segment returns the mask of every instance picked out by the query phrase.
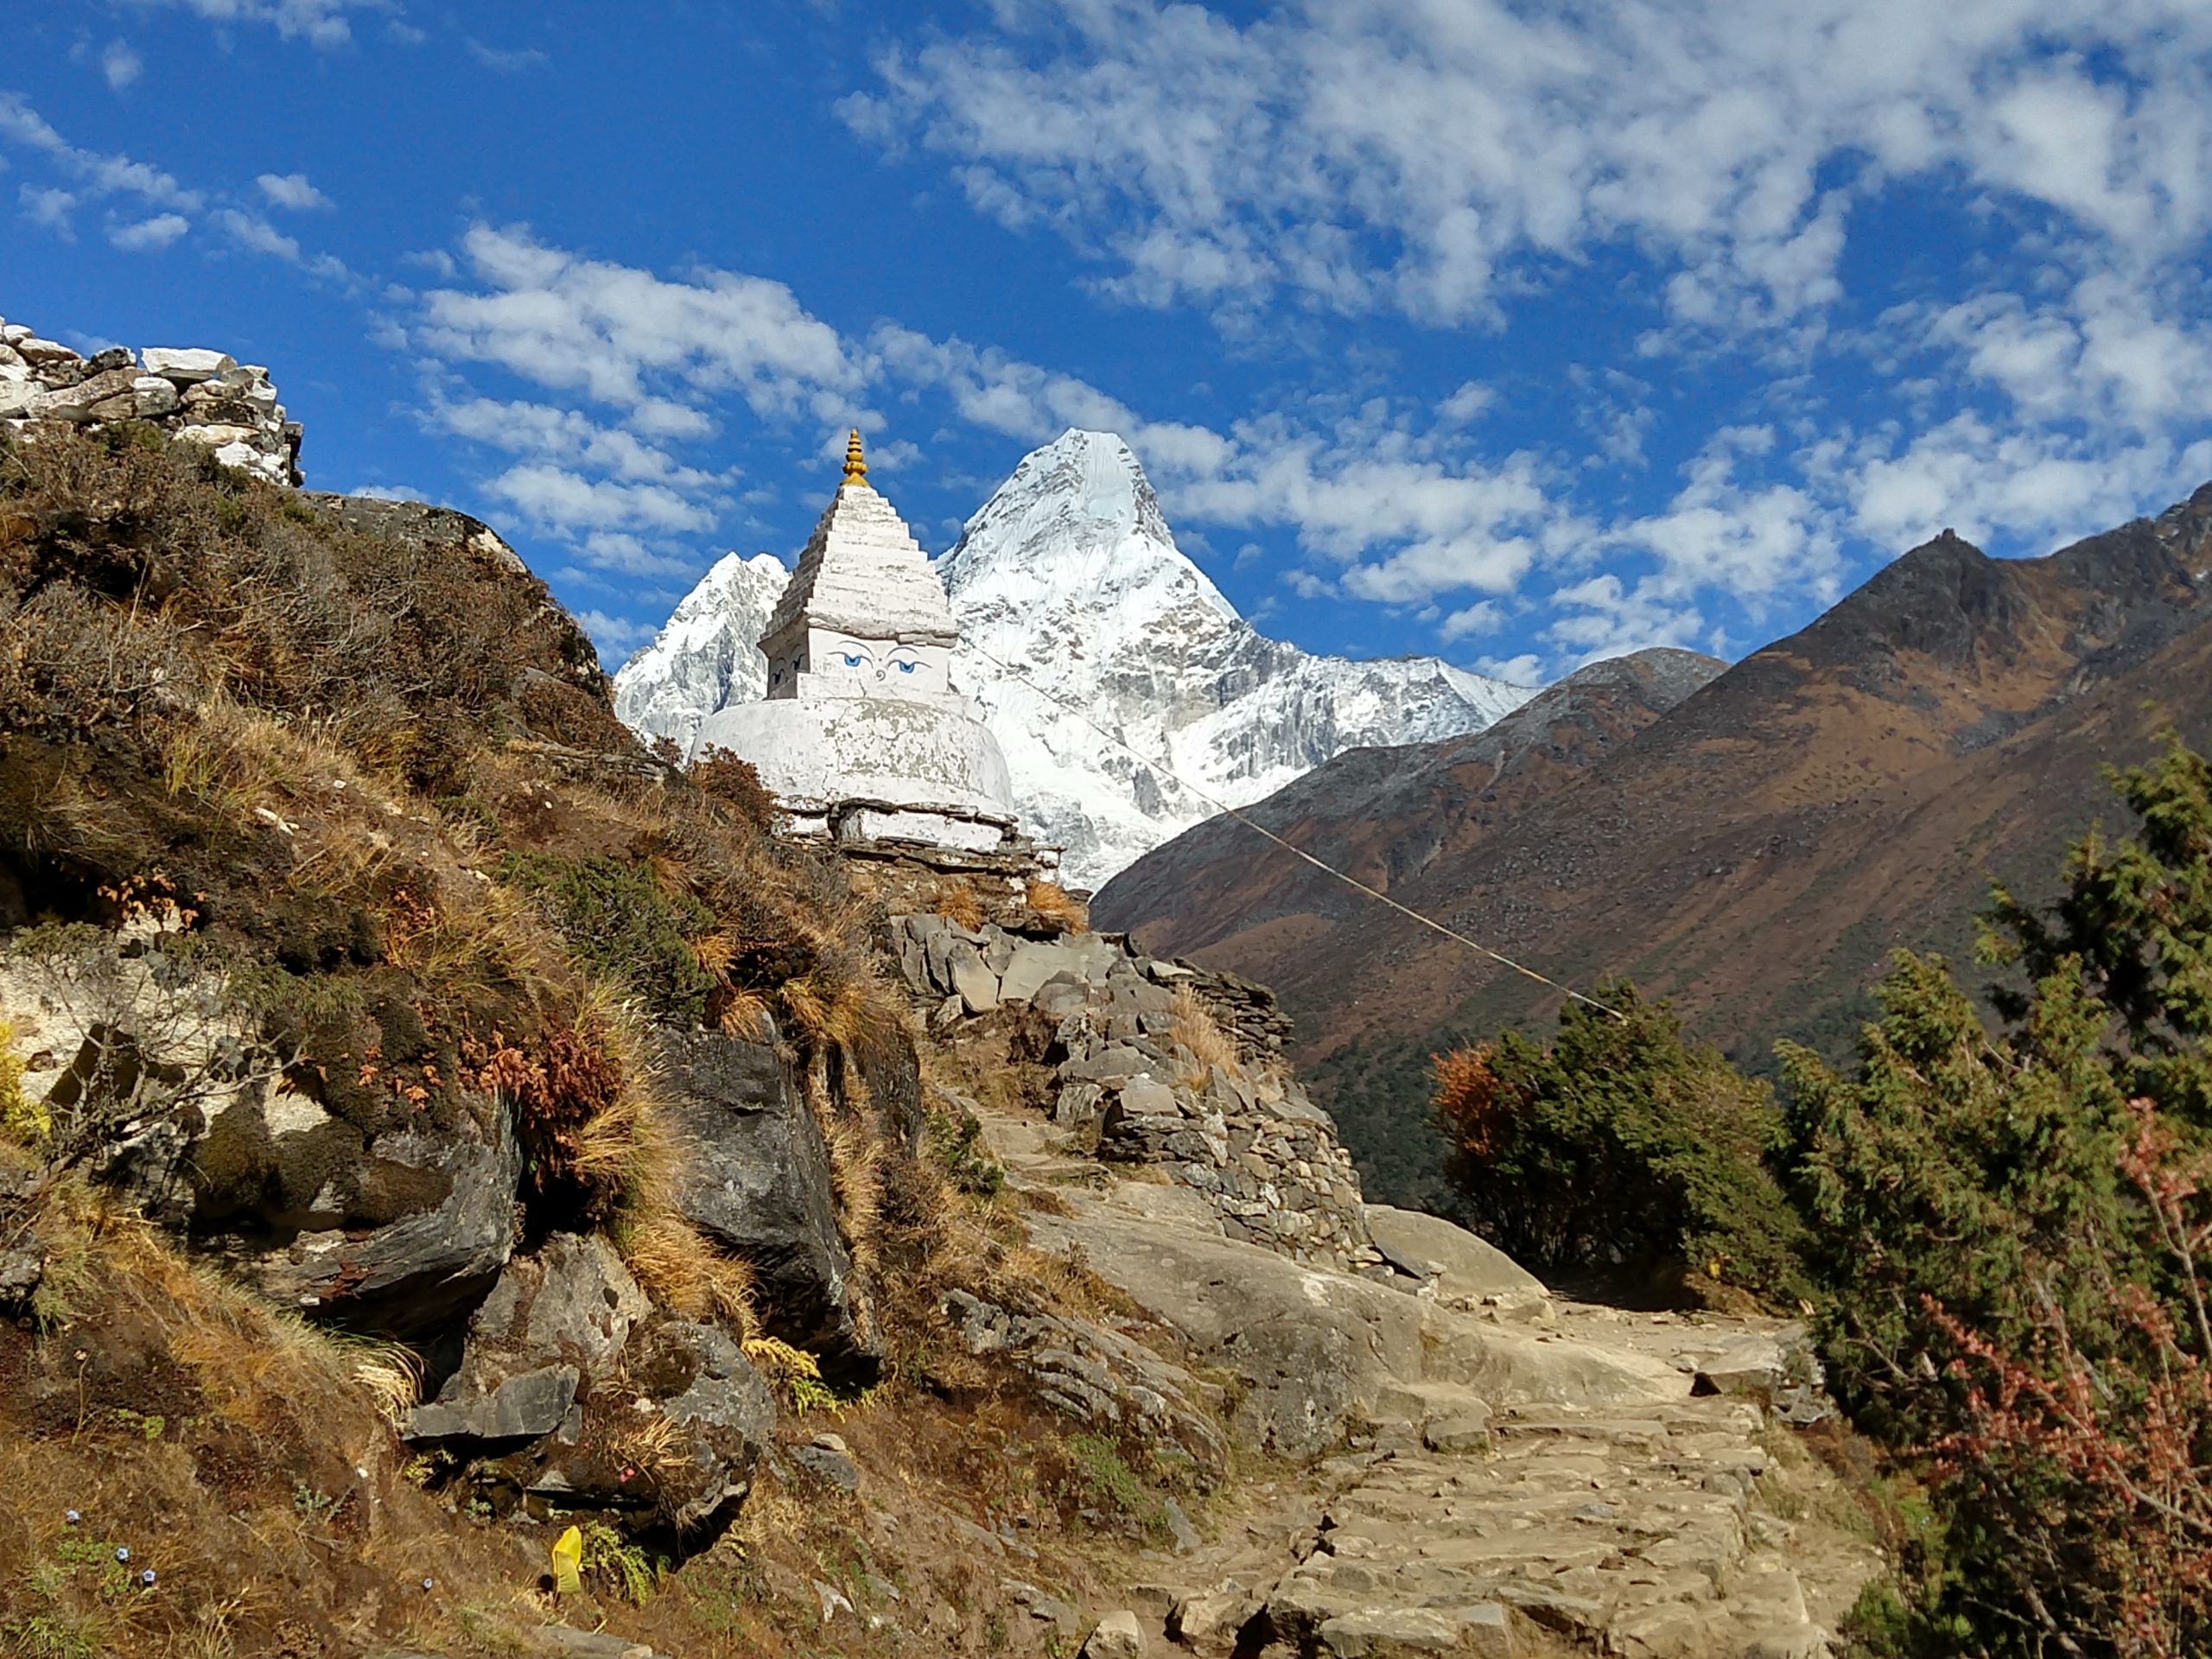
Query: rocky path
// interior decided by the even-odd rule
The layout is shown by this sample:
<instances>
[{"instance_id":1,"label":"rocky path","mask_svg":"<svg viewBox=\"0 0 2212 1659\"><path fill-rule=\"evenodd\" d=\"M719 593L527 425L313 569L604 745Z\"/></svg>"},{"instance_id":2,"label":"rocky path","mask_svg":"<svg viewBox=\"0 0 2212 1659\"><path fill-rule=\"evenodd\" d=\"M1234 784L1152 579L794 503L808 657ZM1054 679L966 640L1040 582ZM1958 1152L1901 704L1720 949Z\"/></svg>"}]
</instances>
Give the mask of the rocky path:
<instances>
[{"instance_id":1,"label":"rocky path","mask_svg":"<svg viewBox=\"0 0 2212 1659\"><path fill-rule=\"evenodd\" d=\"M1554 1299L1497 1252L1446 1224L1374 1208L1376 1240L1423 1276L1330 1273L1225 1237L1189 1193L1116 1175L1058 1143L1046 1124L986 1116L986 1134L1016 1185L1054 1192L1032 1224L1039 1248L1078 1250L1089 1267L1183 1338L1205 1364L1236 1377L1230 1427L1236 1445L1270 1448L1273 1477L1227 1486L1210 1513L1212 1537L1188 1553L1141 1562L1128 1596L1154 1651L1371 1659L1419 1654L1540 1655L1592 1651L1655 1659L1807 1659L1832 1651L1832 1631L1883 1561L1837 1481L1797 1443L1783 1408L1810 1399L1789 1386L1790 1328L1778 1321L1627 1311Z\"/></svg>"}]
</instances>

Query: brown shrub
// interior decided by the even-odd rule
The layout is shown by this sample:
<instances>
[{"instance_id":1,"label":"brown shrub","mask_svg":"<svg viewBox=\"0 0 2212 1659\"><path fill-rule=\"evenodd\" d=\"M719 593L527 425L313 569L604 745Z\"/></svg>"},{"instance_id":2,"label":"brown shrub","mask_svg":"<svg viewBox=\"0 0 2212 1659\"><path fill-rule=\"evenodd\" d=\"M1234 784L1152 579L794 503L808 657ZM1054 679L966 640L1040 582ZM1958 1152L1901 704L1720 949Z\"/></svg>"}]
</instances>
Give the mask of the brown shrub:
<instances>
[{"instance_id":1,"label":"brown shrub","mask_svg":"<svg viewBox=\"0 0 2212 1659\"><path fill-rule=\"evenodd\" d=\"M739 823L757 831L765 831L773 824L776 804L773 795L765 787L754 766L723 747L709 745L684 768L687 779L704 794L732 808Z\"/></svg>"},{"instance_id":2,"label":"brown shrub","mask_svg":"<svg viewBox=\"0 0 2212 1659\"><path fill-rule=\"evenodd\" d=\"M969 883L963 882L958 886L948 887L939 900L940 912L948 920L971 931L980 930L988 919L988 912L982 898Z\"/></svg>"}]
</instances>

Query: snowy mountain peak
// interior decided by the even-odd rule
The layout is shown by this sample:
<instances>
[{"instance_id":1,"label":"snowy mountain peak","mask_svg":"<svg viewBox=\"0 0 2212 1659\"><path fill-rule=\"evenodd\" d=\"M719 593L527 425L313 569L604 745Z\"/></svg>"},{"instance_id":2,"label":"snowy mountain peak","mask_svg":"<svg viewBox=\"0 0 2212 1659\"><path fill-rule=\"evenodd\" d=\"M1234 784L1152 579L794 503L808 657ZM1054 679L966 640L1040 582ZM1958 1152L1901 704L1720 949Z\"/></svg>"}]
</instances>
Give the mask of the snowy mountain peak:
<instances>
[{"instance_id":1,"label":"snowy mountain peak","mask_svg":"<svg viewBox=\"0 0 2212 1659\"><path fill-rule=\"evenodd\" d=\"M652 645L632 656L614 676L616 715L646 737L667 736L686 749L704 716L730 703L756 700L765 696L766 665L757 642L790 577L782 560L766 552L747 556L733 552L718 560L675 610Z\"/></svg>"},{"instance_id":2,"label":"snowy mountain peak","mask_svg":"<svg viewBox=\"0 0 2212 1659\"><path fill-rule=\"evenodd\" d=\"M1032 835L1067 849L1063 868L1071 880L1091 887L1224 804L1246 805L1348 747L1427 741L1480 730L1535 694L1424 657L1367 662L1315 656L1259 634L1179 548L1137 457L1117 435L1074 429L1026 456L937 564L960 632L953 676L1006 753L1019 809ZM765 696L765 664L754 645L787 580L780 561L723 559L679 607L658 639L617 675L617 711L637 729L689 744L708 712Z\"/></svg>"},{"instance_id":3,"label":"snowy mountain peak","mask_svg":"<svg viewBox=\"0 0 2212 1659\"><path fill-rule=\"evenodd\" d=\"M1073 429L1024 458L1009 478L968 522L957 543L940 562L940 569L957 607L964 594L971 605L995 598L1017 604L1033 601L1041 587L1059 598L1126 605L1138 593L1154 589L1147 612L1193 600L1226 621L1237 619L1233 606L1176 545L1156 494L1133 450L1116 434Z\"/></svg>"}]
</instances>

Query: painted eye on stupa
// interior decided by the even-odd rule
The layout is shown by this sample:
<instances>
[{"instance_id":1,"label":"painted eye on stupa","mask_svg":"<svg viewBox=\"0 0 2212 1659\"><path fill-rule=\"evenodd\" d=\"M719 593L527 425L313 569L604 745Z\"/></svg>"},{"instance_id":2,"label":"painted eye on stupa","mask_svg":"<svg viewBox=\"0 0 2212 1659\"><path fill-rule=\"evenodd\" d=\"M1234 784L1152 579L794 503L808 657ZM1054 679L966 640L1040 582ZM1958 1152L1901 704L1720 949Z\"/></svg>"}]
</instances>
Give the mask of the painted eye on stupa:
<instances>
[{"instance_id":1,"label":"painted eye on stupa","mask_svg":"<svg viewBox=\"0 0 2212 1659\"><path fill-rule=\"evenodd\" d=\"M845 654L842 658L846 666L855 668L860 667L863 662L861 656L854 654Z\"/></svg>"}]
</instances>

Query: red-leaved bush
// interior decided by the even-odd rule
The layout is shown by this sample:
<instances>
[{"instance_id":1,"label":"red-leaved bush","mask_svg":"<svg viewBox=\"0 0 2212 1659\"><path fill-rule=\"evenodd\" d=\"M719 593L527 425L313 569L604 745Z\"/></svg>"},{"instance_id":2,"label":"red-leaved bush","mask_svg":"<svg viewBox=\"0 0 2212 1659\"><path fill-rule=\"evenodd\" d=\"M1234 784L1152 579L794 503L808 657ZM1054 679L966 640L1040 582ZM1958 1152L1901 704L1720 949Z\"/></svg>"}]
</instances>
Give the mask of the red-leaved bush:
<instances>
[{"instance_id":1,"label":"red-leaved bush","mask_svg":"<svg viewBox=\"0 0 2212 1659\"><path fill-rule=\"evenodd\" d=\"M2061 1653L2109 1653L2139 1659L2204 1654L2212 1644L2212 1326L2205 1276L2212 1226L2204 1180L2212 1160L2184 1148L2147 1099L2131 1102L2139 1128L2119 1158L2122 1172L2140 1196L2164 1281L2160 1292L2107 1276L2097 1288L2109 1323L2102 1356L2085 1354L2056 1299L2043 1294L2030 1353L2012 1353L1926 1298L1927 1311L1959 1351L1946 1370L1963 1388L1962 1425L1934 1445L1939 1498L2005 1535L2002 1560L2018 1597L2018 1618Z\"/></svg>"}]
</instances>

